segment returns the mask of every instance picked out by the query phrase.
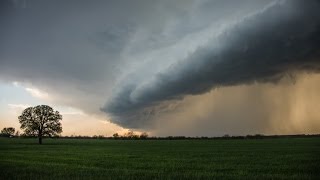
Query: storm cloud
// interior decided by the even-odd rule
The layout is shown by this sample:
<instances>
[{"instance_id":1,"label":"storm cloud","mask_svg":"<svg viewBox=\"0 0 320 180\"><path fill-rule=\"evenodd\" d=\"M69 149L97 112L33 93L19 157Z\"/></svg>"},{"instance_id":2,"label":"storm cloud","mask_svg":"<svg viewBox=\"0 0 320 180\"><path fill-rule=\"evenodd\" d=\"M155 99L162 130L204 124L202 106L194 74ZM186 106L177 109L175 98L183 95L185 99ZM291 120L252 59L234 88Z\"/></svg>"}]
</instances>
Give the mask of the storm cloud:
<instances>
[{"instance_id":1,"label":"storm cloud","mask_svg":"<svg viewBox=\"0 0 320 180\"><path fill-rule=\"evenodd\" d=\"M310 1L307 3L300 1L277 1L256 12L252 13L233 23L231 23L215 36L209 39L204 45L197 47L195 51L191 53L186 57L172 64L168 68L144 78L134 81L130 80L124 83L118 92L107 104L103 109L114 116L115 122L127 127L138 128L145 125L157 112L166 108L166 105L169 101L182 99L188 95L195 95L205 93L220 86L227 86L241 84L249 84L255 82L277 82L284 76L292 76L297 72L301 71L316 72L320 70L319 50L320 44L320 24L319 1Z\"/></svg>"},{"instance_id":2,"label":"storm cloud","mask_svg":"<svg viewBox=\"0 0 320 180\"><path fill-rule=\"evenodd\" d=\"M107 1L65 0L1 0L0 8L0 83L16 83L30 91L45 95L49 103L69 106L127 128L149 130L164 135L172 132L161 127L161 123L169 125L175 121L177 127L194 119L203 123L195 135L207 128L223 126L224 122L217 121L220 117L227 122L235 121L241 112L227 100L236 92L245 92L237 86L265 85L271 83L280 84L284 78L295 79L301 72L314 73L319 71L320 14L318 10L320 2L316 0L305 1L299 0L273 0L267 1L245 0L241 1L227 0L175 0L151 1L147 0L125 1L113 0ZM242 114L249 114L240 120L252 125L254 130L269 124L268 116L273 113L267 110L259 115L250 115L251 103L247 102L248 109L243 110ZM253 98L265 99L267 93L257 93L259 88L249 88ZM223 89L231 87L230 93L221 92L211 97L217 89ZM256 108L257 112L268 109L267 105ZM192 104L200 104L202 111L192 111L197 108ZM265 120L258 125L254 121L260 117ZM196 116L200 112L204 114L205 118ZM210 109L214 103L216 109L219 103L218 110ZM221 114L235 114L227 118ZM246 104L243 99L239 98L239 102ZM193 132L187 127L185 132ZM209 100L201 103L207 96ZM316 77L313 82L319 82ZM216 102L217 95L220 99Z\"/></svg>"}]
</instances>

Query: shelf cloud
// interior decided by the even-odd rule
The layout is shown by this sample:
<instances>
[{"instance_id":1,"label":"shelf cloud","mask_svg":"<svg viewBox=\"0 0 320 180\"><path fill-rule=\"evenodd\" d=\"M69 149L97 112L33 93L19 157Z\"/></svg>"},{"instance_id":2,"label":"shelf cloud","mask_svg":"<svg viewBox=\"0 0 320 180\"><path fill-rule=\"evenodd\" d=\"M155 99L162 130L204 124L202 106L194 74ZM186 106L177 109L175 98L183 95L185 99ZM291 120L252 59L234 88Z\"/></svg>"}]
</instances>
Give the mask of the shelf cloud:
<instances>
[{"instance_id":1,"label":"shelf cloud","mask_svg":"<svg viewBox=\"0 0 320 180\"><path fill-rule=\"evenodd\" d=\"M299 0L271 0L267 1L245 0L240 1L228 0L175 0L151 1L147 0L125 1L112 0L108 1L98 0L91 1L81 0L34 0L30 1L20 0L1 0L0 8L0 83L15 83L35 98L39 98L51 104L67 106L77 109L84 113L113 123L123 127L149 131L164 135L171 133L169 126L178 129L185 125L190 124L184 131L175 131L187 135L190 131L199 136L206 128L209 136L211 127L232 127L225 122L235 122L240 121L254 129L263 131L262 126L271 129L269 117L274 102L266 102L270 95L292 98L281 93L270 93L273 89L272 84L286 95L292 93L282 85L288 80L294 84L296 80L305 79L310 76L313 82L318 82L318 78L313 77L320 69L319 51L320 43L320 0L303 1ZM246 126L237 126L240 130L232 132L245 133ZM193 126L191 122L204 123L199 127ZM260 99L262 105L256 105L253 99ZM308 81L307 85L312 89L318 89ZM289 113L284 105L277 107ZM282 118L291 121L290 117L283 114ZM263 119L258 124L253 121L259 118ZM299 81L294 89L301 86ZM240 94L244 94L246 98L242 99ZM320 124L313 127L320 128ZM299 90L299 95L304 96ZM255 114L252 109L260 114ZM233 102L233 98L239 101ZM235 116L224 116L228 114Z\"/></svg>"},{"instance_id":2,"label":"shelf cloud","mask_svg":"<svg viewBox=\"0 0 320 180\"><path fill-rule=\"evenodd\" d=\"M204 45L197 47L195 51L191 53L186 57L172 64L167 68L150 76L144 77L132 82L132 80L125 81L120 89L105 106L102 110L113 115L115 122L128 127L138 127L142 126L150 120L155 113L162 110L167 107L170 101L182 99L186 96L206 93L217 87L244 84L249 84L255 82L277 82L284 76L294 76L295 72L299 71L318 72L320 69L319 52L320 42L320 15L319 11L320 5L318 1L314 1L307 3L300 1L278 1L270 4L263 9L246 16L239 20L228 25L225 29L209 39Z\"/></svg>"}]
</instances>

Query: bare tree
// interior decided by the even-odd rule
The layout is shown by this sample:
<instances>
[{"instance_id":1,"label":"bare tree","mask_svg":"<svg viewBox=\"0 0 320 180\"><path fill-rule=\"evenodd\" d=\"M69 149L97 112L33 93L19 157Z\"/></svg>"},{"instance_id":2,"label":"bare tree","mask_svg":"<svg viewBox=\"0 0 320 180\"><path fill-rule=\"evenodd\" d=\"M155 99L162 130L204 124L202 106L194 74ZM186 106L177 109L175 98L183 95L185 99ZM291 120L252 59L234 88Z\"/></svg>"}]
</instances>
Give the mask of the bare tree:
<instances>
[{"instance_id":1,"label":"bare tree","mask_svg":"<svg viewBox=\"0 0 320 180\"><path fill-rule=\"evenodd\" d=\"M113 135L113 139L114 138L116 139L120 137L118 133L114 133Z\"/></svg>"},{"instance_id":2,"label":"bare tree","mask_svg":"<svg viewBox=\"0 0 320 180\"><path fill-rule=\"evenodd\" d=\"M42 144L42 137L45 136L50 136L48 137L56 136L62 132L61 122L62 118L62 114L61 116L58 111L54 111L50 106L46 105L38 105L38 106L26 108L18 118L21 125L21 127L20 128L24 130L25 134L29 136L38 136L39 140L39 144Z\"/></svg>"},{"instance_id":3,"label":"bare tree","mask_svg":"<svg viewBox=\"0 0 320 180\"><path fill-rule=\"evenodd\" d=\"M131 139L137 139L140 137L131 130L128 131L128 132L124 134L124 137Z\"/></svg>"},{"instance_id":4,"label":"bare tree","mask_svg":"<svg viewBox=\"0 0 320 180\"><path fill-rule=\"evenodd\" d=\"M147 139L148 137L148 136L147 132L144 132L140 134L140 139Z\"/></svg>"}]
</instances>

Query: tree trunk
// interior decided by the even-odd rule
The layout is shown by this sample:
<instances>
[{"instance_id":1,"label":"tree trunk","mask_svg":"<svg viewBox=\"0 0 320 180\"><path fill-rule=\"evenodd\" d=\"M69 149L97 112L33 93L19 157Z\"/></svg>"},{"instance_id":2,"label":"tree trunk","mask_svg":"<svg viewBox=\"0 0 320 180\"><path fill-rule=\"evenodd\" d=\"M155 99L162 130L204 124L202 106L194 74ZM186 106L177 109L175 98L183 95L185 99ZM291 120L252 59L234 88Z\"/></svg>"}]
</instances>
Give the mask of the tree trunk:
<instances>
[{"instance_id":1,"label":"tree trunk","mask_svg":"<svg viewBox=\"0 0 320 180\"><path fill-rule=\"evenodd\" d=\"M43 136L39 135L39 144L42 144L42 137Z\"/></svg>"},{"instance_id":2,"label":"tree trunk","mask_svg":"<svg viewBox=\"0 0 320 180\"><path fill-rule=\"evenodd\" d=\"M43 125L41 124L38 131L39 144L41 145L42 143L42 129ZM43 116L41 119L41 123L42 121Z\"/></svg>"}]
</instances>

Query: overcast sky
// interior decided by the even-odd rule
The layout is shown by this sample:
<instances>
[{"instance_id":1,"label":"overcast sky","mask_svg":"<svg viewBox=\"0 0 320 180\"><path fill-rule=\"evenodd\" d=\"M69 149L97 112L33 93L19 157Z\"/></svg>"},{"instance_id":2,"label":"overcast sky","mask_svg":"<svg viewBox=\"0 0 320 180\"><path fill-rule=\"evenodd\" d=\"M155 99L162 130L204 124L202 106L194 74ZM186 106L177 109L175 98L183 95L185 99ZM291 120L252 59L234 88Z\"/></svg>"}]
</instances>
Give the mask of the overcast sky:
<instances>
[{"instance_id":1,"label":"overcast sky","mask_svg":"<svg viewBox=\"0 0 320 180\"><path fill-rule=\"evenodd\" d=\"M75 0L1 0L0 6L0 128L11 126L19 128L17 117L25 107L40 104L47 104L52 106L63 114L63 130L65 135L77 134L88 135L111 135L115 132L123 132L129 129L148 132L155 135L213 136L227 134L239 135L257 133L272 134L319 133L320 125L317 102L320 102L320 78L318 74L320 67L319 53L320 43L320 2L316 0L305 1L301 0L271 0L267 1L245 0L240 1L232 0L164 0L160 1L140 0L131 1Z\"/></svg>"}]
</instances>

